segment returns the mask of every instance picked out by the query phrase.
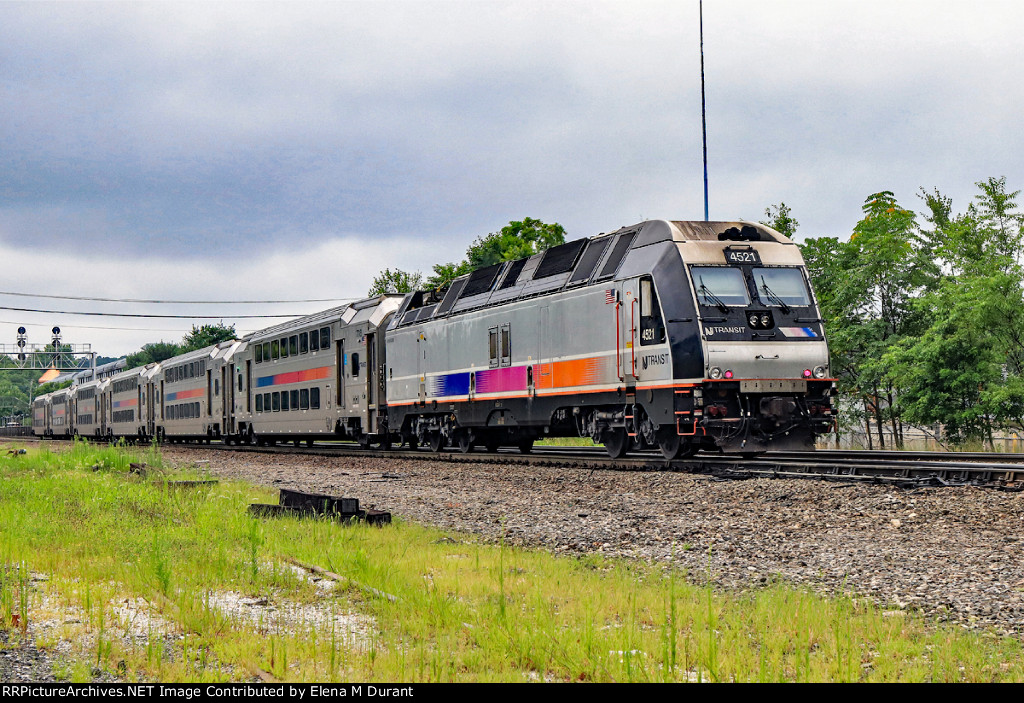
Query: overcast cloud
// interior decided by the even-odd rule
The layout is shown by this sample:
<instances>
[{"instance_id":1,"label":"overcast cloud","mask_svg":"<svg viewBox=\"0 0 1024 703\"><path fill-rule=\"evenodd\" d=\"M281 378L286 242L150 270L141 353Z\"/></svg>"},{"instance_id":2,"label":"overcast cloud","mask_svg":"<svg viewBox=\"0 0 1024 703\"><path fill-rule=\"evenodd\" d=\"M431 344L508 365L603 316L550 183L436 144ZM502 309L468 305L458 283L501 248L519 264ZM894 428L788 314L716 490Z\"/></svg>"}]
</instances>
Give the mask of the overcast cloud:
<instances>
[{"instance_id":1,"label":"overcast cloud","mask_svg":"<svg viewBox=\"0 0 1024 703\"><path fill-rule=\"evenodd\" d=\"M651 218L703 218L697 1L664 2L217 4L0 4L0 257L8 266L2 290L118 297L227 299L360 296L384 266L426 270L434 263L459 259L473 239L524 215L562 223L575 238ZM767 205L784 201L792 207L804 235L849 235L867 194L892 189L905 205L920 209L916 189L938 187L965 207L979 179L1006 175L1011 189L1024 188L1022 130L1024 57L1018 47L1024 7L1012 2L752 2L707 0L705 10L711 218L761 218ZM3 323L23 321L44 332L54 323L106 354L124 353L156 338L177 339L188 325L31 315L0 310L0 342L8 342ZM126 308L14 298L0 295L0 305L70 310ZM199 308L136 306L134 311L199 312ZM262 310L232 305L205 314L256 313ZM76 329L74 325L145 327L136 331Z\"/></svg>"}]
</instances>

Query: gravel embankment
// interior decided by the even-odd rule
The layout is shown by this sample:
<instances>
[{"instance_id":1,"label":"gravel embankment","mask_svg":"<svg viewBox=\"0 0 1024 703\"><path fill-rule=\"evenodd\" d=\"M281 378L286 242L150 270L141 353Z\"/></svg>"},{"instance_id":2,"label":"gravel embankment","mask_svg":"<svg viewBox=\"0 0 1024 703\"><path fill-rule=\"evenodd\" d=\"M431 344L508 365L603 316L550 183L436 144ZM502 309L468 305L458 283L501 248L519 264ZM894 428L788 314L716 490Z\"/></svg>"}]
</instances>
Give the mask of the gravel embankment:
<instances>
[{"instance_id":1,"label":"gravel embankment","mask_svg":"<svg viewBox=\"0 0 1024 703\"><path fill-rule=\"evenodd\" d=\"M504 525L507 540L560 552L594 552L660 561L674 560L698 580L709 574L721 586L742 588L778 578L826 592L844 591L869 596L886 606L918 608L943 618L974 625L992 624L1005 633L1024 634L1024 494L972 488L930 488L907 490L875 485L846 485L807 480L716 481L704 476L665 472L626 472L532 466L397 460L377 457L334 458L168 449L163 450L168 461L181 464L205 458L213 474L276 487L289 487L359 498L361 506L385 509L408 520L498 538Z\"/></svg>"}]
</instances>

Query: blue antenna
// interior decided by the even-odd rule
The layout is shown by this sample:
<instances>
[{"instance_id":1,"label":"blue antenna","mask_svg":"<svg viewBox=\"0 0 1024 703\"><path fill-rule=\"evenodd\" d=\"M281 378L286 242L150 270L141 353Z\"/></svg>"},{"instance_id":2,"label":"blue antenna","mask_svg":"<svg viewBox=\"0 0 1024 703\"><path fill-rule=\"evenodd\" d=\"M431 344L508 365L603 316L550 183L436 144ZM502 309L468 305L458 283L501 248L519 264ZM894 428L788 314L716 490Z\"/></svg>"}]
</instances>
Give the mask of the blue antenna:
<instances>
[{"instance_id":1,"label":"blue antenna","mask_svg":"<svg viewBox=\"0 0 1024 703\"><path fill-rule=\"evenodd\" d=\"M703 40L702 0L699 1L700 22L700 40L701 74L702 114L703 152L704 188L705 221L709 221L708 196L707 146L706 113Z\"/></svg>"}]
</instances>

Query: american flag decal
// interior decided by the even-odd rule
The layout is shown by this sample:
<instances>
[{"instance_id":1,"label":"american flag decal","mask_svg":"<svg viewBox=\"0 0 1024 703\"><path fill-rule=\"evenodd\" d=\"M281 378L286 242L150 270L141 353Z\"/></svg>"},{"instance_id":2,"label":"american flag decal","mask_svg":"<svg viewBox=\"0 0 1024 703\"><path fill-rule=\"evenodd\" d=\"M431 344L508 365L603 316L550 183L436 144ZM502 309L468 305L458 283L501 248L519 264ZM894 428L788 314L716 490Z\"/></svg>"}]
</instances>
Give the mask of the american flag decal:
<instances>
[{"instance_id":1,"label":"american flag decal","mask_svg":"<svg viewBox=\"0 0 1024 703\"><path fill-rule=\"evenodd\" d=\"M609 289L605 291L605 296L606 304L612 304L617 302L617 295L615 289Z\"/></svg>"}]
</instances>

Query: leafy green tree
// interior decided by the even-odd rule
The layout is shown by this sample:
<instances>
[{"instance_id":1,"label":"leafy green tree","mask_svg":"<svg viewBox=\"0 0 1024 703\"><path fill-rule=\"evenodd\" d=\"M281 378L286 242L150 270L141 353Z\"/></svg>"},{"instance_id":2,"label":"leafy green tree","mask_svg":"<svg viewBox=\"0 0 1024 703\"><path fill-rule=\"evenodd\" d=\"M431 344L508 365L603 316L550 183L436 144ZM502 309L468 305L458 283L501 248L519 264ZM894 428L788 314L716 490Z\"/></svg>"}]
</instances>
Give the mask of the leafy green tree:
<instances>
[{"instance_id":1,"label":"leafy green tree","mask_svg":"<svg viewBox=\"0 0 1024 703\"><path fill-rule=\"evenodd\" d=\"M463 261L458 263L453 262L444 264L434 264L432 275L426 279L425 284L432 289L441 289L446 287L456 278L472 271L468 261Z\"/></svg>"},{"instance_id":2,"label":"leafy green tree","mask_svg":"<svg viewBox=\"0 0 1024 703\"><path fill-rule=\"evenodd\" d=\"M216 324L205 324L198 327L193 325L191 332L184 336L179 353L184 353L200 349L231 340L236 339L236 331L234 325L227 326L222 323Z\"/></svg>"},{"instance_id":3,"label":"leafy green tree","mask_svg":"<svg viewBox=\"0 0 1024 703\"><path fill-rule=\"evenodd\" d=\"M175 343L160 341L160 342L144 344L140 351L130 354L126 358L126 368L130 369L147 365L151 363L163 361L167 359L183 353L181 346Z\"/></svg>"},{"instance_id":4,"label":"leafy green tree","mask_svg":"<svg viewBox=\"0 0 1024 703\"><path fill-rule=\"evenodd\" d=\"M375 277L367 294L370 297L386 294L408 293L418 289L422 282L422 276L419 271L412 273L397 269L386 268Z\"/></svg>"},{"instance_id":5,"label":"leafy green tree","mask_svg":"<svg viewBox=\"0 0 1024 703\"><path fill-rule=\"evenodd\" d=\"M547 224L539 220L528 217L521 221L513 221L497 232L479 238L467 249L467 260L471 271L501 262L527 257L565 242L565 230L559 223Z\"/></svg>"},{"instance_id":6,"label":"leafy green tree","mask_svg":"<svg viewBox=\"0 0 1024 703\"><path fill-rule=\"evenodd\" d=\"M784 202L780 202L779 205L772 205L764 210L767 220L760 221L760 223L772 228L789 238L793 238L800 223L792 216L791 210Z\"/></svg>"},{"instance_id":7,"label":"leafy green tree","mask_svg":"<svg viewBox=\"0 0 1024 703\"><path fill-rule=\"evenodd\" d=\"M67 380L62 382L49 382L38 386L33 395L36 397L59 390L70 387L72 384L72 380Z\"/></svg>"},{"instance_id":8,"label":"leafy green tree","mask_svg":"<svg viewBox=\"0 0 1024 703\"><path fill-rule=\"evenodd\" d=\"M938 262L946 276L917 303L930 324L916 339L907 339L887 355L886 362L901 373L890 373L906 406L908 420L921 423L942 422L948 437L955 442L984 439L991 446L995 429L1024 431L1024 273L1020 266L1021 217L1015 201L1019 192L1007 193L1005 178L991 178L977 183L980 192L964 213L953 214L952 201L937 190L921 194L931 213L926 218L934 228L926 231Z\"/></svg>"}]
</instances>

